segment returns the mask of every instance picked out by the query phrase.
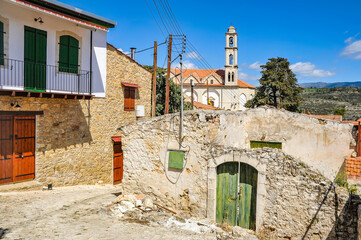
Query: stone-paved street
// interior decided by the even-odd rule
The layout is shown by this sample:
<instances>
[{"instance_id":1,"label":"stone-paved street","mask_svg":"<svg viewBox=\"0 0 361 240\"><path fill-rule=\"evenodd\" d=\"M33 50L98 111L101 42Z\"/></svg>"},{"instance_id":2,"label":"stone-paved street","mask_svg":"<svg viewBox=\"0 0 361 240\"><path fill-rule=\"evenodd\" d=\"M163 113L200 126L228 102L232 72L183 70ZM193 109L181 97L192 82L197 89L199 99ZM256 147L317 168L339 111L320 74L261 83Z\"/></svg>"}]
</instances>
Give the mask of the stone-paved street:
<instances>
[{"instance_id":1,"label":"stone-paved street","mask_svg":"<svg viewBox=\"0 0 361 240\"><path fill-rule=\"evenodd\" d=\"M76 186L68 187L56 188L50 191L38 191L18 192L0 193L0 239L100 239L152 239L156 240L163 239L216 239L216 234L211 232L205 233L198 233L177 228L178 227L167 227L121 220L115 216L106 214L101 209L105 206L115 201L117 197L112 193L117 193L121 191L120 187L110 186Z\"/></svg>"}]
</instances>

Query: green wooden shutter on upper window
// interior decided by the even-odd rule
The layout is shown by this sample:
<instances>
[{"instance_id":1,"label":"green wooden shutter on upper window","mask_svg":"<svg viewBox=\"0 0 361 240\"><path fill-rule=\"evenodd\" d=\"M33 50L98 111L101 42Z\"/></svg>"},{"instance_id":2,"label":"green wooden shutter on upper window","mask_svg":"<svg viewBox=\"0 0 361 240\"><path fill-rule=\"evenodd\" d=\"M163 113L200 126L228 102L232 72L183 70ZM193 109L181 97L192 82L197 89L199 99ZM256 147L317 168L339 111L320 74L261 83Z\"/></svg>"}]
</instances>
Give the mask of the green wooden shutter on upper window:
<instances>
[{"instance_id":1,"label":"green wooden shutter on upper window","mask_svg":"<svg viewBox=\"0 0 361 240\"><path fill-rule=\"evenodd\" d=\"M79 44L78 40L74 38L69 36L69 72L73 73L77 73L78 71L78 56Z\"/></svg>"},{"instance_id":2,"label":"green wooden shutter on upper window","mask_svg":"<svg viewBox=\"0 0 361 240\"><path fill-rule=\"evenodd\" d=\"M59 58L59 71L64 72L74 73L78 73L79 48L79 41L76 39L70 36L66 35L60 37Z\"/></svg>"},{"instance_id":3,"label":"green wooden shutter on upper window","mask_svg":"<svg viewBox=\"0 0 361 240\"><path fill-rule=\"evenodd\" d=\"M59 71L62 72L67 72L67 71L69 65L68 61L69 57L69 50L68 41L69 43L68 37L70 36L62 36L60 37L59 56Z\"/></svg>"},{"instance_id":4,"label":"green wooden shutter on upper window","mask_svg":"<svg viewBox=\"0 0 361 240\"><path fill-rule=\"evenodd\" d=\"M0 65L4 65L4 25L1 21L0 24Z\"/></svg>"}]
</instances>

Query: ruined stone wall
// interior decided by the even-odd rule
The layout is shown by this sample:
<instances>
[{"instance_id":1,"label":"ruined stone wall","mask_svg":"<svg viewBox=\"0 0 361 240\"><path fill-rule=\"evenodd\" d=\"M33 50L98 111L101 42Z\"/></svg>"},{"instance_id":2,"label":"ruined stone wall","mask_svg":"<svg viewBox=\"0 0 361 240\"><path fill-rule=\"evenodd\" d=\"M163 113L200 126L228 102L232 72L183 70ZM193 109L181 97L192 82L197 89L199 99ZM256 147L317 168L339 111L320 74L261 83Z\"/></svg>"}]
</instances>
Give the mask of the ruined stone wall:
<instances>
[{"instance_id":1,"label":"ruined stone wall","mask_svg":"<svg viewBox=\"0 0 361 240\"><path fill-rule=\"evenodd\" d=\"M107 84L106 97L89 100L55 99L0 96L0 111L41 111L45 113L36 117L36 180L46 184L51 183L57 186L61 185L94 184L100 182L112 184L113 180L113 145L111 137L120 135L119 127L123 124L137 120L134 111L124 113L122 81L136 83L141 87L137 93L136 105L145 105L146 118L149 118L151 109L150 105L151 91L151 73L135 63L126 56L118 52L112 47L108 45L107 68ZM17 109L11 107L10 102L18 101L21 108Z\"/></svg>"},{"instance_id":2,"label":"ruined stone wall","mask_svg":"<svg viewBox=\"0 0 361 240\"><path fill-rule=\"evenodd\" d=\"M215 218L216 198L216 170L219 165L225 162L243 162L255 167L258 171L257 217L256 221L257 233L266 237L265 239L300 239L305 235L306 239L334 239L334 227L336 222L335 211L339 216L348 198L347 190L336 186L338 208L336 210L334 188L327 194L331 182L329 178L322 175L317 163L319 155L311 156L310 164L305 162L305 157L296 157L277 149L250 149L247 139L258 131L268 138L273 136L261 128L263 123L250 121L266 115L271 119L264 119L264 122L271 122L273 127L278 126L276 130L269 130L271 134L275 133L279 139L291 139L290 135L280 135L285 132L285 128L296 136L301 136L300 132L305 131L310 139L314 138L308 129L315 129L315 135L320 131L326 137L337 134L341 137L337 144L348 149L353 140L351 134L352 126L331 122L322 122L316 121L306 116L273 109L262 108L244 112L200 111L190 111L185 114L183 142L179 146L179 114L174 114L132 123L121 128L123 141L124 161L124 175L123 186L126 192L141 193L153 196L154 200L174 209L179 212L193 216ZM179 171L168 168L167 153L168 149L185 151L185 165L183 170ZM328 142L328 151L333 152L336 143ZM321 140L315 147L326 147ZM285 124L285 119L292 121L293 125ZM251 124L251 129L246 125Z\"/></svg>"}]
</instances>

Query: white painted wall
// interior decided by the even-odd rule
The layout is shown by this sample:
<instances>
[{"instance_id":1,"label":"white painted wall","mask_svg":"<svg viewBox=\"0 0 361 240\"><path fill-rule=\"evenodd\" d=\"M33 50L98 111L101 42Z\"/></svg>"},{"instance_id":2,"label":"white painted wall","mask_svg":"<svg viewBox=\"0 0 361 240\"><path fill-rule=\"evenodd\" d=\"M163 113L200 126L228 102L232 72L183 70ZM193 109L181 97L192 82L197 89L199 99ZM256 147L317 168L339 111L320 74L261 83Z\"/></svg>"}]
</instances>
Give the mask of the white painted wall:
<instances>
[{"instance_id":1,"label":"white painted wall","mask_svg":"<svg viewBox=\"0 0 361 240\"><path fill-rule=\"evenodd\" d=\"M63 31L68 31L72 32L80 37L80 45L81 47L79 57L80 69L90 71L90 32L93 31L93 60L92 69L93 73L92 80L92 93L97 97L105 97L106 81L106 51L107 33L100 30L91 29L63 19L53 16L3 0L0 0L0 17L3 18L8 19L9 27L7 32L9 41L8 42L8 55L6 58L23 61L24 59L24 26L27 26L39 29L47 32L47 65L58 66L58 59L57 48L59 40L56 33ZM42 24L34 21L34 19L39 17L43 18L44 23ZM61 79L61 74L57 74L57 78ZM8 70L9 72L11 66L5 66Z\"/></svg>"}]
</instances>

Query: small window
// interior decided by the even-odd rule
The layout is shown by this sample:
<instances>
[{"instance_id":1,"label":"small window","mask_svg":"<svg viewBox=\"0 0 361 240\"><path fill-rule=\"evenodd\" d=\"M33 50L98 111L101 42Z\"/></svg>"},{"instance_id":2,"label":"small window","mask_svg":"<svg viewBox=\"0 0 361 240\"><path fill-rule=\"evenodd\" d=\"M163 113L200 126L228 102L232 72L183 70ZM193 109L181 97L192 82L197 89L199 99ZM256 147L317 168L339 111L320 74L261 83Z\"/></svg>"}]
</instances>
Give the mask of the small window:
<instances>
[{"instance_id":1,"label":"small window","mask_svg":"<svg viewBox=\"0 0 361 240\"><path fill-rule=\"evenodd\" d=\"M228 82L232 81L231 80L231 76L229 72L228 74Z\"/></svg>"},{"instance_id":2,"label":"small window","mask_svg":"<svg viewBox=\"0 0 361 240\"><path fill-rule=\"evenodd\" d=\"M234 82L234 73L232 73L232 82Z\"/></svg>"},{"instance_id":3,"label":"small window","mask_svg":"<svg viewBox=\"0 0 361 240\"><path fill-rule=\"evenodd\" d=\"M79 41L73 37L68 35L64 35L60 37L59 48L59 71L62 72L74 73L78 73L79 47Z\"/></svg>"},{"instance_id":4,"label":"small window","mask_svg":"<svg viewBox=\"0 0 361 240\"><path fill-rule=\"evenodd\" d=\"M135 88L129 87L125 87L124 90L124 111L134 111L135 109Z\"/></svg>"},{"instance_id":5,"label":"small window","mask_svg":"<svg viewBox=\"0 0 361 240\"><path fill-rule=\"evenodd\" d=\"M274 142L258 141L251 141L250 144L251 144L251 148L261 148L265 147L272 148L282 149L282 143L280 142Z\"/></svg>"},{"instance_id":6,"label":"small window","mask_svg":"<svg viewBox=\"0 0 361 240\"><path fill-rule=\"evenodd\" d=\"M4 34L5 34L4 30L4 26L3 22L0 21L0 65L4 65L4 59L5 55L4 48Z\"/></svg>"},{"instance_id":7,"label":"small window","mask_svg":"<svg viewBox=\"0 0 361 240\"><path fill-rule=\"evenodd\" d=\"M213 78L211 81L211 84L213 84Z\"/></svg>"}]
</instances>

